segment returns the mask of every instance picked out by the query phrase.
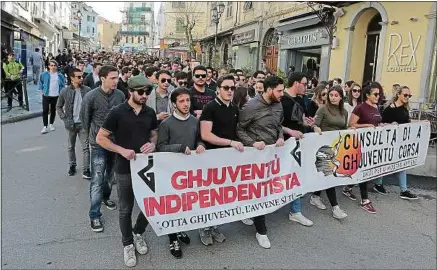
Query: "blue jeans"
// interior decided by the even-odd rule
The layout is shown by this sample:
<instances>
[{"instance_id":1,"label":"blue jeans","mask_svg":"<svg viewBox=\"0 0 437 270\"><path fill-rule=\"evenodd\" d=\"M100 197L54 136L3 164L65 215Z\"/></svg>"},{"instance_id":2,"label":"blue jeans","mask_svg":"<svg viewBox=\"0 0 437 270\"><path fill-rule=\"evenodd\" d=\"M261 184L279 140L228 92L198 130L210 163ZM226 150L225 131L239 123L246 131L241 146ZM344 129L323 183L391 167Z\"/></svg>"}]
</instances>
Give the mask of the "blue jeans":
<instances>
[{"instance_id":1,"label":"blue jeans","mask_svg":"<svg viewBox=\"0 0 437 270\"><path fill-rule=\"evenodd\" d=\"M111 194L112 187L114 180L114 169L115 153L110 152L102 148L98 147L91 147L91 151L90 155L91 161L91 170L90 193L90 198L91 204L89 214L90 220L96 219L101 217L100 208L103 200L108 200Z\"/></svg>"},{"instance_id":2,"label":"blue jeans","mask_svg":"<svg viewBox=\"0 0 437 270\"><path fill-rule=\"evenodd\" d=\"M407 190L407 174L406 170L404 171L397 172L393 174L399 181L400 191L403 192ZM381 177L376 180L375 183L379 185L382 185L382 180L383 178Z\"/></svg>"},{"instance_id":3,"label":"blue jeans","mask_svg":"<svg viewBox=\"0 0 437 270\"><path fill-rule=\"evenodd\" d=\"M297 213L301 212L301 199L299 198L295 200L290 203L290 213Z\"/></svg>"}]
</instances>

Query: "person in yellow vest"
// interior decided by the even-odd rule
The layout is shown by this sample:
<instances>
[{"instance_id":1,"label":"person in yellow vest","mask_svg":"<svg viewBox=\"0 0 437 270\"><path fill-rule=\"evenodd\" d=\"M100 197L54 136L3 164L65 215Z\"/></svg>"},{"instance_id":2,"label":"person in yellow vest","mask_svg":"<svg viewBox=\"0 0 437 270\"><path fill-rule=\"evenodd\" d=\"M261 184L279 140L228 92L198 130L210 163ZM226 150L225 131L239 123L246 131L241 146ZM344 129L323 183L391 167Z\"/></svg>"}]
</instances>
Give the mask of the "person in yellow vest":
<instances>
[{"instance_id":1,"label":"person in yellow vest","mask_svg":"<svg viewBox=\"0 0 437 270\"><path fill-rule=\"evenodd\" d=\"M24 66L19 62L15 60L14 56L15 56L13 52L9 52L7 62L3 63L3 69L5 73L5 92L8 99L7 102L8 102L7 113L12 109L12 101L13 91L15 87L18 93L18 97L19 105L23 107L23 96L22 85L20 75L23 70L24 70Z\"/></svg>"}]
</instances>

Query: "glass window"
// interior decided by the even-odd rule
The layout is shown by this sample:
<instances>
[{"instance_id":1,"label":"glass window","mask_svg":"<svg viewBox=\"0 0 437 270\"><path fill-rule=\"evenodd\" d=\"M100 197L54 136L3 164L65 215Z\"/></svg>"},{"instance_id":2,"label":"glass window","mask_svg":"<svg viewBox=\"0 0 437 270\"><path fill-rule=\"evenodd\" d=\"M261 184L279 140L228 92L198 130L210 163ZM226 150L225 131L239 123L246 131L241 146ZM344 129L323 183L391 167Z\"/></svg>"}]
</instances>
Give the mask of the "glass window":
<instances>
[{"instance_id":1,"label":"glass window","mask_svg":"<svg viewBox=\"0 0 437 270\"><path fill-rule=\"evenodd\" d=\"M247 10L252 9L253 5L253 2L251 1L245 1L244 4L244 10Z\"/></svg>"},{"instance_id":2,"label":"glass window","mask_svg":"<svg viewBox=\"0 0 437 270\"><path fill-rule=\"evenodd\" d=\"M233 15L232 8L233 10L233 2L227 2L226 17L232 17Z\"/></svg>"},{"instance_id":3,"label":"glass window","mask_svg":"<svg viewBox=\"0 0 437 270\"><path fill-rule=\"evenodd\" d=\"M184 31L184 18L176 18L176 32L179 33L183 33Z\"/></svg>"}]
</instances>

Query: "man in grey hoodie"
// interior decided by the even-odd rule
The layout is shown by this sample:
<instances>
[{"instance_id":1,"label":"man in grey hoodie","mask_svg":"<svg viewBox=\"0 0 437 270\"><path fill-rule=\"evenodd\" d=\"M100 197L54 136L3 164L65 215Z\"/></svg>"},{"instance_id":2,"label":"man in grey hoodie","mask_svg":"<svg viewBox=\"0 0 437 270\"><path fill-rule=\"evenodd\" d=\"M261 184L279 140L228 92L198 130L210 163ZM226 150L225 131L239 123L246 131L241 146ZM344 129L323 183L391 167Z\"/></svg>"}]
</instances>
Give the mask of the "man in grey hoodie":
<instances>
[{"instance_id":1,"label":"man in grey hoodie","mask_svg":"<svg viewBox=\"0 0 437 270\"><path fill-rule=\"evenodd\" d=\"M81 120L84 128L89 135L89 141L91 148L91 173L90 192L91 204L89 214L91 221L91 227L94 232L103 232L103 226L100 220L101 214L100 209L102 202L106 205L108 209L112 210L116 209L115 203L109 199L111 193L114 176L114 166L115 154L104 149L96 143L96 137L100 128L111 109L125 101L125 96L123 92L116 89L118 81L118 69L112 66L103 66L100 70L98 75L103 85L92 90L85 95L82 103L81 114Z\"/></svg>"},{"instance_id":2,"label":"man in grey hoodie","mask_svg":"<svg viewBox=\"0 0 437 270\"><path fill-rule=\"evenodd\" d=\"M83 98L91 89L88 87L83 85L83 72L75 67L69 75L71 79L71 84L63 89L61 90L56 107L58 115L63 121L68 134L68 149L69 163L70 167L68 173L69 177L76 174L76 160L75 149L76 139L78 135L81 142L83 155L83 178L90 179L90 166L89 147L88 134L85 129L84 129L80 119L80 114Z\"/></svg>"},{"instance_id":3,"label":"man in grey hoodie","mask_svg":"<svg viewBox=\"0 0 437 270\"><path fill-rule=\"evenodd\" d=\"M157 148L158 152L170 152L183 153L190 156L192 150L196 150L197 155L205 151L205 145L201 142L199 122L195 117L190 114L190 93L188 89L184 88L178 88L172 92L170 101L174 109L173 114L163 121L159 126L158 135ZM173 256L177 258L182 257L182 252L180 248L179 241L186 243L190 243L189 237L183 232L169 234L170 246L170 251Z\"/></svg>"},{"instance_id":4,"label":"man in grey hoodie","mask_svg":"<svg viewBox=\"0 0 437 270\"><path fill-rule=\"evenodd\" d=\"M283 120L283 109L280 100L284 93L284 81L280 78L276 76L269 76L264 81L264 93L256 96L248 102L239 115L239 122L237 125L237 136L244 145L254 147L260 150L264 150L265 146L274 144L279 147L284 145L284 138L281 124ZM270 242L267 236L267 229L265 225L265 216L263 215L254 218L254 224L256 228L256 238L260 246L264 248L270 248Z\"/></svg>"}]
</instances>

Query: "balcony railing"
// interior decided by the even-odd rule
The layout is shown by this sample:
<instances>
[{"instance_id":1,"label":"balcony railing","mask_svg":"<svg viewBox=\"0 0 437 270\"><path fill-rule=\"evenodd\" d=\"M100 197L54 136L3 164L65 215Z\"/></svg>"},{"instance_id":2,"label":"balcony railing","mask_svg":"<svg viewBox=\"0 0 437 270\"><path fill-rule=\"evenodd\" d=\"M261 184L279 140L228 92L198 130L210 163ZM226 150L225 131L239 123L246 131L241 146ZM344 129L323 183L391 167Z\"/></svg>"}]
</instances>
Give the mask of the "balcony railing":
<instances>
[{"instance_id":1,"label":"balcony railing","mask_svg":"<svg viewBox=\"0 0 437 270\"><path fill-rule=\"evenodd\" d=\"M128 10L128 12L141 12L152 11L151 7L130 7Z\"/></svg>"},{"instance_id":2,"label":"balcony railing","mask_svg":"<svg viewBox=\"0 0 437 270\"><path fill-rule=\"evenodd\" d=\"M149 36L149 32L145 31L122 31L121 30L120 35L142 35Z\"/></svg>"}]
</instances>

